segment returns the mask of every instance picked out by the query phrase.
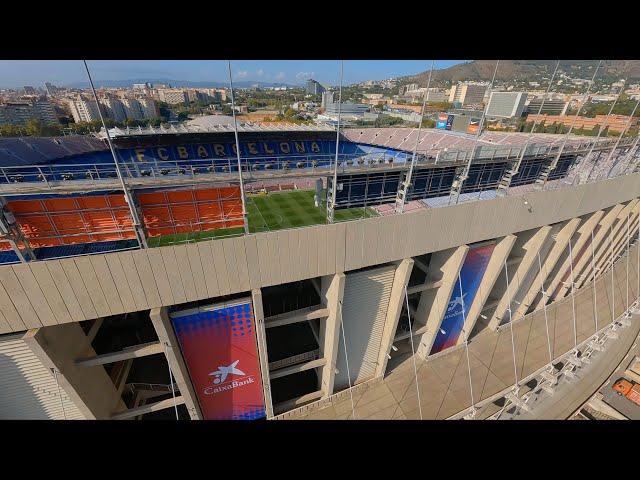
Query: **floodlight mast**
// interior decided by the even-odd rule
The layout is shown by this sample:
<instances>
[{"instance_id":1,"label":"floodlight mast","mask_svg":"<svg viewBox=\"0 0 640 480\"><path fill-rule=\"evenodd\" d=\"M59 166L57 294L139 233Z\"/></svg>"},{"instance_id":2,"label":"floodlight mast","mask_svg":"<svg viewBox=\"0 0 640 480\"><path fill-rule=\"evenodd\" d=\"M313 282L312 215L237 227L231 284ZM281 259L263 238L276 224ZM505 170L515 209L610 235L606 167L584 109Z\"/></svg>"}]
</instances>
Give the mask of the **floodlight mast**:
<instances>
[{"instance_id":1,"label":"floodlight mast","mask_svg":"<svg viewBox=\"0 0 640 480\"><path fill-rule=\"evenodd\" d=\"M134 232L140 248L148 248L143 228L132 197L124 181L118 160L118 155L115 149L108 129L105 122L92 78L86 60L83 61L96 105L101 123L105 131L107 142L114 160L117 175L124 193L125 200L129 208L134 228Z\"/></svg>"}]
</instances>

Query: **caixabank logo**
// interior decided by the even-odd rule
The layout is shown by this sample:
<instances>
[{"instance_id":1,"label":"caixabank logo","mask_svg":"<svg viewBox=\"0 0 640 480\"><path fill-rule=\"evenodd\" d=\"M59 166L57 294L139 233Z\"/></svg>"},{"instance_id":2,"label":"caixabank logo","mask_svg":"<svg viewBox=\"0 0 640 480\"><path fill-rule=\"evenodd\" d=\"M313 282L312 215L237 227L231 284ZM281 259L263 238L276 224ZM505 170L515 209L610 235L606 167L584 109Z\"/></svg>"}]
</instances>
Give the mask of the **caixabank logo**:
<instances>
[{"instance_id":1,"label":"caixabank logo","mask_svg":"<svg viewBox=\"0 0 640 480\"><path fill-rule=\"evenodd\" d=\"M240 360L237 360L227 366L219 365L217 370L208 374L210 376L214 385L205 388L203 393L206 395L213 395L252 384L256 381L253 375L247 375L241 370L238 367ZM228 377L231 379L227 381Z\"/></svg>"},{"instance_id":2,"label":"caixabank logo","mask_svg":"<svg viewBox=\"0 0 640 480\"><path fill-rule=\"evenodd\" d=\"M234 304L214 305L172 314L172 320L198 401L204 418L212 420L247 420L265 417L265 410L252 307L250 300L245 301L239 300Z\"/></svg>"}]
</instances>

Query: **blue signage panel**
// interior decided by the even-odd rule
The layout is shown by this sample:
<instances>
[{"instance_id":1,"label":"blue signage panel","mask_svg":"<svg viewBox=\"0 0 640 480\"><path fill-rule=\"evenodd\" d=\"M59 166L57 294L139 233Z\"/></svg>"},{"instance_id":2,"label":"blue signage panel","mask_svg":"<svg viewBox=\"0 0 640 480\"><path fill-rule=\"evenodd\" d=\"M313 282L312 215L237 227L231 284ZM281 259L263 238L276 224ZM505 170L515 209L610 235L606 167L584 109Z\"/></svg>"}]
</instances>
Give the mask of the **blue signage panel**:
<instances>
[{"instance_id":1,"label":"blue signage panel","mask_svg":"<svg viewBox=\"0 0 640 480\"><path fill-rule=\"evenodd\" d=\"M456 344L463 328L467 312L474 299L483 276L496 244L489 244L476 247L470 247L460 272L460 276L456 282L447 309L432 347L430 354L437 353Z\"/></svg>"}]
</instances>

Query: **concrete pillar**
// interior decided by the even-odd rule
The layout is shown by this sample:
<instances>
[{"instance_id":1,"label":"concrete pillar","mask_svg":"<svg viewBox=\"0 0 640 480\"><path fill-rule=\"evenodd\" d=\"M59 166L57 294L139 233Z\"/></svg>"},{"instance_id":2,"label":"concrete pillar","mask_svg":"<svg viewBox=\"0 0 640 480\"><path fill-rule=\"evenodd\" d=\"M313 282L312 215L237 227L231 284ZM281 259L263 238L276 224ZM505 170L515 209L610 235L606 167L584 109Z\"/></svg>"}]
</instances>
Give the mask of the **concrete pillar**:
<instances>
[{"instance_id":1,"label":"concrete pillar","mask_svg":"<svg viewBox=\"0 0 640 480\"><path fill-rule=\"evenodd\" d=\"M57 377L60 387L83 414L87 419L109 419L114 412L121 411L127 408L113 382L102 365L83 367L75 364L76 359L81 357L96 356L95 352L81 327L77 322L29 330L23 337L24 342L46 367L57 371Z\"/></svg>"},{"instance_id":2,"label":"concrete pillar","mask_svg":"<svg viewBox=\"0 0 640 480\"><path fill-rule=\"evenodd\" d=\"M616 262L618 258L627 248L628 236L627 222L630 226L628 230L632 231L637 229L638 219L638 215L633 216L629 214L629 222L625 219L621 229L614 239L613 246L613 254L614 262ZM611 246L609 252L600 259L600 263L596 265L597 272L605 271L610 265L611 257Z\"/></svg>"},{"instance_id":3,"label":"concrete pillar","mask_svg":"<svg viewBox=\"0 0 640 480\"><path fill-rule=\"evenodd\" d=\"M345 282L345 274L341 272L334 275L322 277L321 286L321 298L323 305L330 311L325 321L321 322L319 337L320 356L326 360L325 365L321 368L320 383L320 389L323 393L322 398L327 398L333 394L335 375L339 345L342 316L342 302L344 294Z\"/></svg>"},{"instance_id":4,"label":"concrete pillar","mask_svg":"<svg viewBox=\"0 0 640 480\"><path fill-rule=\"evenodd\" d=\"M611 242L615 251L620 241L625 239L626 233L626 225L628 214L632 212L638 204L638 200L633 200L620 210L619 214L608 225L601 228L602 238L599 244L596 242L595 257L595 261L596 275L598 275L599 269L605 268L606 269L610 260L611 252ZM587 266L586 274L580 278L578 285L582 285L592 274L590 262L586 262ZM587 259L591 262L591 257ZM558 299L563 297L557 296Z\"/></svg>"},{"instance_id":5,"label":"concrete pillar","mask_svg":"<svg viewBox=\"0 0 640 480\"><path fill-rule=\"evenodd\" d=\"M472 332L476 324L478 318L483 309L499 275L503 270L504 264L517 238L515 235L508 235L498 240L492 254L474 299L468 308L463 328L463 334L458 337L457 345L464 343L466 335L464 332Z\"/></svg>"},{"instance_id":6,"label":"concrete pillar","mask_svg":"<svg viewBox=\"0 0 640 480\"><path fill-rule=\"evenodd\" d=\"M496 329L502 323L509 320L508 315L509 307L517 296L521 288L528 288L527 282L531 282L533 280L529 274L537 262L537 256L549 238L552 230L552 226L545 226L540 228L519 248L512 249L512 256L515 252L519 259L510 265L507 259L508 285L504 263L502 266L502 273L505 277L505 286L504 291L489 321L489 328Z\"/></svg>"},{"instance_id":7,"label":"concrete pillar","mask_svg":"<svg viewBox=\"0 0 640 480\"><path fill-rule=\"evenodd\" d=\"M265 405L266 415L268 419L274 416L272 398L270 386L269 364L266 338L266 334L261 289L252 289L252 299L255 322L258 347L258 352L260 364L261 375Z\"/></svg>"},{"instance_id":8,"label":"concrete pillar","mask_svg":"<svg viewBox=\"0 0 640 480\"><path fill-rule=\"evenodd\" d=\"M421 335L416 354L423 358L428 356L448 306L451 295L458 278L458 274L463 264L469 249L467 245L457 247L434 253L431 258L428 275L426 281L442 281L440 287L424 291L421 296L414 320L416 330L421 327L425 327L425 332Z\"/></svg>"},{"instance_id":9,"label":"concrete pillar","mask_svg":"<svg viewBox=\"0 0 640 480\"><path fill-rule=\"evenodd\" d=\"M405 296L405 290L410 278L414 263L413 259L403 259L397 266L395 273L388 306L377 365L375 375L377 377L384 376L388 360L388 356L394 339L402 309L406 303Z\"/></svg>"},{"instance_id":10,"label":"concrete pillar","mask_svg":"<svg viewBox=\"0 0 640 480\"><path fill-rule=\"evenodd\" d=\"M549 253L546 258L540 258L541 265L535 260L533 268L535 272L537 266L538 272L528 290L524 295L519 305L514 312L514 318L519 318L524 317L529 307L541 290L542 286L557 263L563 251L567 248L569 240L571 239L581 222L581 218L575 218L566 222L558 234Z\"/></svg>"},{"instance_id":11,"label":"concrete pillar","mask_svg":"<svg viewBox=\"0 0 640 480\"><path fill-rule=\"evenodd\" d=\"M624 206L619 204L613 207L597 222L593 222L594 217L591 217L583 226L578 229L579 236L574 242L572 238L572 251L579 251L587 244L591 242L591 233L597 226L598 230L594 236L594 247L597 251L598 247L606 237L606 232L611 224L616 218ZM535 307L535 310L542 308L546 304L548 300L554 301L553 295L570 270L571 266L568 250L567 248L566 254L566 258L545 289L549 295L543 298L540 295ZM594 216L600 214L597 211Z\"/></svg>"},{"instance_id":12,"label":"concrete pillar","mask_svg":"<svg viewBox=\"0 0 640 480\"><path fill-rule=\"evenodd\" d=\"M204 418L199 406L196 393L189 376L187 367L181 352L179 342L174 332L166 307L156 308L150 310L150 318L160 341L166 348L166 358L181 395L185 399L185 403L191 419L196 420L201 420Z\"/></svg>"}]
</instances>

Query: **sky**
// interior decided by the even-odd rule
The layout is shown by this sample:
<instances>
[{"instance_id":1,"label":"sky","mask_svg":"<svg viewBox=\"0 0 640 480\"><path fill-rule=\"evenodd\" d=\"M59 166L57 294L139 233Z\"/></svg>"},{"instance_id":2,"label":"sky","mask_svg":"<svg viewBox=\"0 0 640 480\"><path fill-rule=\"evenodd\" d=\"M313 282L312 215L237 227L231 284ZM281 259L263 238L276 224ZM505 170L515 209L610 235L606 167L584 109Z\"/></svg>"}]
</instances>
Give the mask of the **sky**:
<instances>
[{"instance_id":1,"label":"sky","mask_svg":"<svg viewBox=\"0 0 640 480\"><path fill-rule=\"evenodd\" d=\"M207 81L224 82L228 81L227 61L216 60L100 60L87 62L96 84L101 80L121 80L150 78L190 81ZM245 80L292 84L301 84L309 78L313 78L324 84L337 85L339 76L339 60L260 60L256 61L240 60L231 62L234 81ZM0 88L14 88L28 85L36 87L44 86L47 81L59 86L86 81L86 74L82 60L28 60L0 60ZM418 73L430 69L431 60L345 60L344 65L344 83L349 84L369 80L376 80ZM445 68L463 61L461 60L438 60L435 64L436 69Z\"/></svg>"}]
</instances>

